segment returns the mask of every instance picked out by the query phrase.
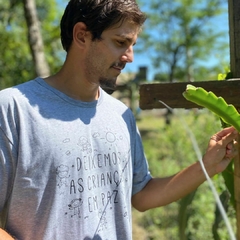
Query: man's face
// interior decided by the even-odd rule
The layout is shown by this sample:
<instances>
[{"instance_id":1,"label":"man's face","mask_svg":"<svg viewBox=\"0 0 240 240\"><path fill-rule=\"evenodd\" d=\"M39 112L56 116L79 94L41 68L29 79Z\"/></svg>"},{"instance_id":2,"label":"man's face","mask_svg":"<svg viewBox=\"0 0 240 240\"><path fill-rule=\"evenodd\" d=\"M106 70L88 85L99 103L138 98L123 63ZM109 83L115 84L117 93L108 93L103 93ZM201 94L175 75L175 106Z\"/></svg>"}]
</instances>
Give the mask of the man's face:
<instances>
[{"instance_id":1,"label":"man's face","mask_svg":"<svg viewBox=\"0 0 240 240\"><path fill-rule=\"evenodd\" d=\"M133 47L136 42L139 31L139 27L132 23L125 21L121 23L106 30L102 33L101 40L96 40L91 42L88 49L85 60L85 71L87 74L88 78L91 82L99 84L103 87L114 89L116 84L116 81L118 76L124 68L126 64L133 61Z\"/></svg>"}]
</instances>

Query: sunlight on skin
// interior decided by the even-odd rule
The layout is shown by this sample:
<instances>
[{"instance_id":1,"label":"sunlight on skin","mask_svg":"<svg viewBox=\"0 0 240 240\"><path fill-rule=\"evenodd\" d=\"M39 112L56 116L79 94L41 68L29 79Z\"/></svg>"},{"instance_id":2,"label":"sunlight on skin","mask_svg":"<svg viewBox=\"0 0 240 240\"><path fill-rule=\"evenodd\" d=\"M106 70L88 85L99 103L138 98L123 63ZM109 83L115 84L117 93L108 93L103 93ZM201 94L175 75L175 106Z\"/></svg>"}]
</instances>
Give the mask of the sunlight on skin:
<instances>
[{"instance_id":1,"label":"sunlight on skin","mask_svg":"<svg viewBox=\"0 0 240 240\"><path fill-rule=\"evenodd\" d=\"M0 227L0 240L13 240L15 239L8 234L2 229Z\"/></svg>"}]
</instances>

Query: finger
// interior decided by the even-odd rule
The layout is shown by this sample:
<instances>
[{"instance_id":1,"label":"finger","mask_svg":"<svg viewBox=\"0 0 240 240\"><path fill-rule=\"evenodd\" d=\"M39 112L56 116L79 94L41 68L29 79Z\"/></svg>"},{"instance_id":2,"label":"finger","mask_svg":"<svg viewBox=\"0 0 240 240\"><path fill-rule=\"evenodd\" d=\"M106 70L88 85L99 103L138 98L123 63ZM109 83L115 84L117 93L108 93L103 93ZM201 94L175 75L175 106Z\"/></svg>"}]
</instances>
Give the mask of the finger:
<instances>
[{"instance_id":1,"label":"finger","mask_svg":"<svg viewBox=\"0 0 240 240\"><path fill-rule=\"evenodd\" d=\"M236 147L235 148L236 144L234 142L234 141L230 143L226 146L226 154L225 156L231 159L235 157L237 155L238 151Z\"/></svg>"},{"instance_id":2,"label":"finger","mask_svg":"<svg viewBox=\"0 0 240 240\"><path fill-rule=\"evenodd\" d=\"M226 148L229 149L237 149L238 147L238 143L234 138L232 142L231 140L231 142L227 144Z\"/></svg>"},{"instance_id":3,"label":"finger","mask_svg":"<svg viewBox=\"0 0 240 240\"><path fill-rule=\"evenodd\" d=\"M236 129L235 128L231 126L232 127L225 128L217 133L218 136L219 134L219 137L223 137L231 133L236 134L238 133Z\"/></svg>"},{"instance_id":4,"label":"finger","mask_svg":"<svg viewBox=\"0 0 240 240\"><path fill-rule=\"evenodd\" d=\"M223 137L222 136L222 141L223 145L227 147L228 146L229 148L233 148L233 143L237 137L237 133L234 129L234 131Z\"/></svg>"},{"instance_id":5,"label":"finger","mask_svg":"<svg viewBox=\"0 0 240 240\"><path fill-rule=\"evenodd\" d=\"M212 140L217 142L221 140L225 137L229 135L237 137L235 136L237 136L237 132L235 128L231 127L227 127L229 128L226 128L220 131L212 136L211 139Z\"/></svg>"},{"instance_id":6,"label":"finger","mask_svg":"<svg viewBox=\"0 0 240 240\"><path fill-rule=\"evenodd\" d=\"M238 143L234 138L233 142L233 146L235 147L236 150L238 147Z\"/></svg>"},{"instance_id":7,"label":"finger","mask_svg":"<svg viewBox=\"0 0 240 240\"><path fill-rule=\"evenodd\" d=\"M233 141L229 143L228 143L226 147L227 150L230 150L234 148L234 144Z\"/></svg>"},{"instance_id":8,"label":"finger","mask_svg":"<svg viewBox=\"0 0 240 240\"><path fill-rule=\"evenodd\" d=\"M230 143L234 141L237 137L237 131L233 130L235 131L230 132L230 133L227 131L222 131L214 135L211 139L216 141L218 144L223 146L224 147L225 147ZM227 130L226 128L225 130Z\"/></svg>"},{"instance_id":9,"label":"finger","mask_svg":"<svg viewBox=\"0 0 240 240\"><path fill-rule=\"evenodd\" d=\"M226 152L225 157L232 158L234 157L237 151L234 149L227 149Z\"/></svg>"}]
</instances>

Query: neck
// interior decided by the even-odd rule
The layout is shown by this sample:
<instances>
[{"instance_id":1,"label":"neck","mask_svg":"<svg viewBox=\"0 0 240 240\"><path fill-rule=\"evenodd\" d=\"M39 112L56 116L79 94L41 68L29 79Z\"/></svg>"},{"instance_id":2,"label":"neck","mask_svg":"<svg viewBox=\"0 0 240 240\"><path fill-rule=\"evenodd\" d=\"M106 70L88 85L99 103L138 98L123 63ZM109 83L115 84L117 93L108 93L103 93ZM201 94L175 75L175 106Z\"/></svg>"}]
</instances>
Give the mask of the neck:
<instances>
[{"instance_id":1,"label":"neck","mask_svg":"<svg viewBox=\"0 0 240 240\"><path fill-rule=\"evenodd\" d=\"M98 99L99 95L99 85L87 81L81 72L74 69L67 67L65 63L60 71L54 75L44 79L48 84L69 96L70 97L74 99L83 101L88 102L90 102Z\"/></svg>"}]
</instances>

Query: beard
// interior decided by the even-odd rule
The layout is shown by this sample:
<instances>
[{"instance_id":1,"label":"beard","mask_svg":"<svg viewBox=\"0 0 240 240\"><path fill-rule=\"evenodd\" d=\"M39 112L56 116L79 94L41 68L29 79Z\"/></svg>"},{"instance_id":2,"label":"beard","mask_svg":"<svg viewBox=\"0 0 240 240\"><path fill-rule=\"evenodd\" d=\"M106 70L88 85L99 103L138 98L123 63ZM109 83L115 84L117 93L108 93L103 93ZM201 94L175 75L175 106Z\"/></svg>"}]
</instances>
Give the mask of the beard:
<instances>
[{"instance_id":1,"label":"beard","mask_svg":"<svg viewBox=\"0 0 240 240\"><path fill-rule=\"evenodd\" d=\"M115 91L117 87L116 83L117 77L109 78L103 78L103 77L99 79L99 81L101 88L109 94L111 94Z\"/></svg>"}]
</instances>

